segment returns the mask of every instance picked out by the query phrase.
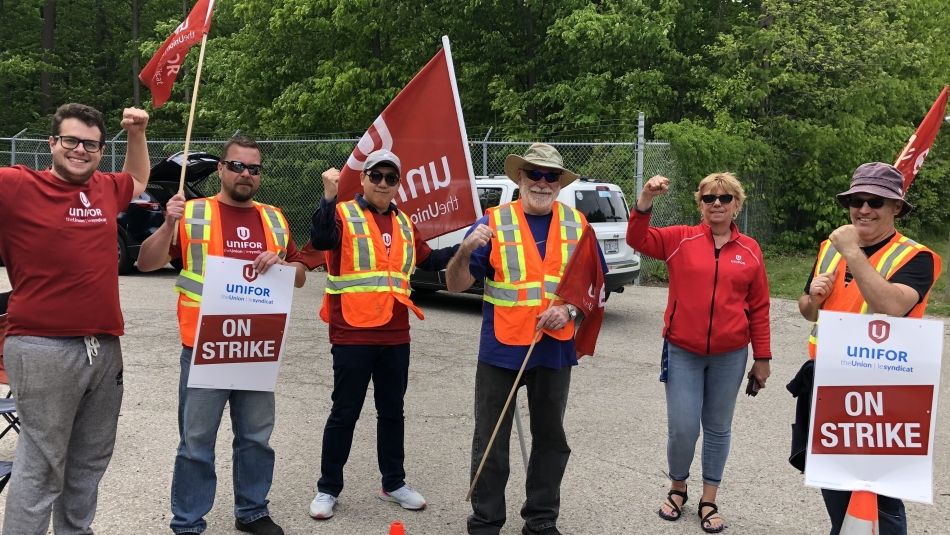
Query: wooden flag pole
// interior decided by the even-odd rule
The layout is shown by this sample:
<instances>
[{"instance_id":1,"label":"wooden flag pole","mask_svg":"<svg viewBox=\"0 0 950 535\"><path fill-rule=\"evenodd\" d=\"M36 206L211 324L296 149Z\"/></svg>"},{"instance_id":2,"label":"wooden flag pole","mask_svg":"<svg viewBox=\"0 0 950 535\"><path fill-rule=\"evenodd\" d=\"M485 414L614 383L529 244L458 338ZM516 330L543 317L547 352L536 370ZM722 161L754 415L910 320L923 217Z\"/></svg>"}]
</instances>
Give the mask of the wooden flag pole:
<instances>
[{"instance_id":1,"label":"wooden flag pole","mask_svg":"<svg viewBox=\"0 0 950 535\"><path fill-rule=\"evenodd\" d=\"M509 406L516 393L521 378L535 346L537 342L540 338L537 334L541 329L540 323L536 329L536 335L530 345L519 370L517 374L510 392L502 409L479 465L472 479L471 485L465 498L466 501L470 501L473 492L485 464L503 420ZM549 307L553 305L553 300Z\"/></svg>"},{"instance_id":2,"label":"wooden flag pole","mask_svg":"<svg viewBox=\"0 0 950 535\"><path fill-rule=\"evenodd\" d=\"M205 53L207 38L207 33L204 33L202 39L192 95L188 122L186 131L178 194L184 194L184 185L186 176L191 136L194 119L204 57ZM172 238L172 244L176 246L178 237L180 221L176 221L175 231Z\"/></svg>"}]
</instances>

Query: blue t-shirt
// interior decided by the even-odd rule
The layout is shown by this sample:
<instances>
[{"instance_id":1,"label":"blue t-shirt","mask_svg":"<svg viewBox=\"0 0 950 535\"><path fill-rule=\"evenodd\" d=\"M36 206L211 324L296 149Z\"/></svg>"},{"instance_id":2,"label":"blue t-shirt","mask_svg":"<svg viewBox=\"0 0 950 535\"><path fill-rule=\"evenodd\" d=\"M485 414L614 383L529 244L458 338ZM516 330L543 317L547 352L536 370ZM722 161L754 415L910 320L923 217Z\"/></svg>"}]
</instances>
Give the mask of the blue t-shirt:
<instances>
[{"instance_id":1,"label":"blue t-shirt","mask_svg":"<svg viewBox=\"0 0 950 535\"><path fill-rule=\"evenodd\" d=\"M483 300L483 320L481 329L478 360L487 364L508 369L519 370L530 345L508 345L497 340L494 331L494 305ZM536 344L526 368L530 369L539 366L555 369L576 365L577 361L574 340L561 341L544 334ZM469 269L471 274L478 281L494 278L494 271L490 265L491 242L474 250L471 256ZM540 216L524 214L542 259L545 257L547 236L551 222L552 214ZM488 225L488 216L483 216L475 222L466 234L466 238L479 224ZM601 262L605 274L607 270L603 254L600 250Z\"/></svg>"}]
</instances>

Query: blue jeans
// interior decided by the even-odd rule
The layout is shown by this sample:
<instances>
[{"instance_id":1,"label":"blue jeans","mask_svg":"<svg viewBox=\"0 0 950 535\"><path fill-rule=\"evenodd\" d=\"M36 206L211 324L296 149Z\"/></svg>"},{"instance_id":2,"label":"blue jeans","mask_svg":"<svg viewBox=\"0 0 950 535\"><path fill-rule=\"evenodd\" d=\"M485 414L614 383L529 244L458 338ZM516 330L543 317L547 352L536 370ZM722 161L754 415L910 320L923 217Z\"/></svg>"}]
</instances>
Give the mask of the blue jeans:
<instances>
[{"instance_id":1,"label":"blue jeans","mask_svg":"<svg viewBox=\"0 0 950 535\"><path fill-rule=\"evenodd\" d=\"M212 509L216 488L216 478L214 457L216 436L225 405L229 403L233 432L233 481L235 502L234 513L236 518L247 523L269 515L266 498L272 483L275 455L268 443L273 429L275 417L275 398L272 392L187 388L192 348L183 348L180 359L181 367L179 390L179 420L180 442L175 460L171 494L171 506L173 517L169 527L176 533L202 533L207 526L203 517Z\"/></svg>"},{"instance_id":2,"label":"blue jeans","mask_svg":"<svg viewBox=\"0 0 950 535\"><path fill-rule=\"evenodd\" d=\"M373 380L375 405L377 414L377 453L382 489L389 493L405 485L404 454L404 430L405 422L403 409L404 395L407 389L410 348L409 343L392 346L362 345L332 345L331 350L333 358L334 387L332 394L332 407L323 434L320 478L317 485L319 491L338 497L344 487L343 470L351 449L356 422L359 418L370 380Z\"/></svg>"},{"instance_id":3,"label":"blue jeans","mask_svg":"<svg viewBox=\"0 0 950 535\"><path fill-rule=\"evenodd\" d=\"M899 499L878 495L878 521L879 535L908 535L906 512L903 502ZM851 492L826 489L822 489L822 494L828 514L832 524L830 535L838 535L841 529L851 497Z\"/></svg>"},{"instance_id":4,"label":"blue jeans","mask_svg":"<svg viewBox=\"0 0 950 535\"><path fill-rule=\"evenodd\" d=\"M691 353L669 342L668 346L669 358L668 380L665 384L668 422L668 441L667 448L669 475L675 482L688 479L701 424L703 432L702 465L704 484L719 486L730 447L732 422L738 391L744 375L748 354L748 347L731 352L706 356Z\"/></svg>"}]
</instances>

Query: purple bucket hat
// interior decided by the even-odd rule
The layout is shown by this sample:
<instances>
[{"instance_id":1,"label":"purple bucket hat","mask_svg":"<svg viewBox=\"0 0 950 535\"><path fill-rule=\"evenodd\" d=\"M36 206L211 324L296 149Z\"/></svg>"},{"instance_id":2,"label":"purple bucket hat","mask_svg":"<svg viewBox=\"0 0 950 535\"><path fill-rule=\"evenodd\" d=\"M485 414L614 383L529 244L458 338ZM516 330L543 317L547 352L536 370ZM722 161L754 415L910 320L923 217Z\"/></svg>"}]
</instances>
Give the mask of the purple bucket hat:
<instances>
[{"instance_id":1,"label":"purple bucket hat","mask_svg":"<svg viewBox=\"0 0 950 535\"><path fill-rule=\"evenodd\" d=\"M889 199L899 200L903 201L903 205L896 217L903 217L914 209L913 205L904 200L903 182L904 178L901 172L891 165L879 162L864 163L854 171L850 185L850 189L837 195L838 202L844 207L848 208L848 196L857 193L866 193Z\"/></svg>"}]
</instances>

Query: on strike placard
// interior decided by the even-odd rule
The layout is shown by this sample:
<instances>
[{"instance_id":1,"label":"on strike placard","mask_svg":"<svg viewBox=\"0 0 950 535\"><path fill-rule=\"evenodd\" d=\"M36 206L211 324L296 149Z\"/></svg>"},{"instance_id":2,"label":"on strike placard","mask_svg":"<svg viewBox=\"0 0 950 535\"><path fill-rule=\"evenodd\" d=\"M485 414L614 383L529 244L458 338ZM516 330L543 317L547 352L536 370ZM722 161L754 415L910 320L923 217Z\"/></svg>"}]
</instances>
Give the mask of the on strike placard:
<instances>
[{"instance_id":1,"label":"on strike placard","mask_svg":"<svg viewBox=\"0 0 950 535\"><path fill-rule=\"evenodd\" d=\"M805 481L807 485L838 490L864 490L907 500L932 503L932 473L937 401L943 344L943 325L940 321L821 311L819 316L817 353L811 423L806 463Z\"/></svg>"},{"instance_id":2,"label":"on strike placard","mask_svg":"<svg viewBox=\"0 0 950 535\"><path fill-rule=\"evenodd\" d=\"M198 328L189 376L188 387L270 391L274 390L287 332L293 295L294 269L286 266L274 265L264 274L256 273L249 261L213 256L208 258Z\"/></svg>"}]
</instances>

